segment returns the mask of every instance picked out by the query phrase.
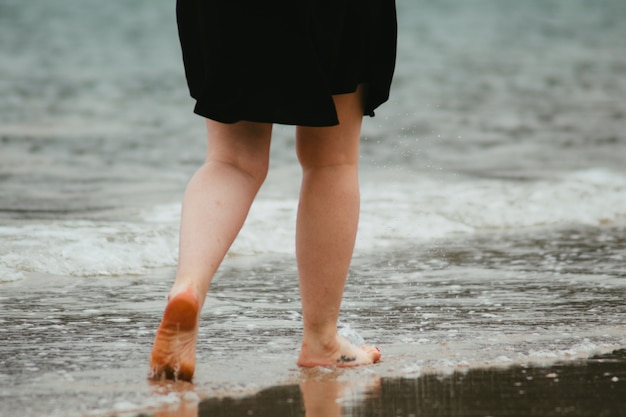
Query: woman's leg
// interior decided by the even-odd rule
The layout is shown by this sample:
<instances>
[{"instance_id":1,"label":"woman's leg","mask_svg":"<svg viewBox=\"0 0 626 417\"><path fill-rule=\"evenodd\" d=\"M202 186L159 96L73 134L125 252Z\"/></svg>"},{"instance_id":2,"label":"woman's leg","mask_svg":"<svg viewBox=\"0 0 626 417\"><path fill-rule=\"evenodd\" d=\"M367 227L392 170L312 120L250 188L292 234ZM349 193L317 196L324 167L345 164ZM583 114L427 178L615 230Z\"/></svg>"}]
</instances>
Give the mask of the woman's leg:
<instances>
[{"instance_id":1,"label":"woman's leg","mask_svg":"<svg viewBox=\"0 0 626 417\"><path fill-rule=\"evenodd\" d=\"M156 335L150 361L152 377L191 380L195 366L195 349L199 315L213 276L242 226L255 196L266 177L269 163L269 152L272 126L268 124L241 122L233 124L223 124L208 120L208 149L205 163L193 176L184 195L180 229L179 260L175 282L169 294L167 307Z\"/></svg>"},{"instance_id":2,"label":"woman's leg","mask_svg":"<svg viewBox=\"0 0 626 417\"><path fill-rule=\"evenodd\" d=\"M372 363L381 358L378 349L370 347L357 348L337 335L337 323L344 286L354 248L360 207L358 169L360 130L363 116L362 105L362 89L352 94L334 96L340 124L336 126L319 128L297 127L297 154L303 170L303 178L298 212L296 246L304 323L304 333L301 352L298 362L300 366L353 366Z\"/></svg>"}]
</instances>

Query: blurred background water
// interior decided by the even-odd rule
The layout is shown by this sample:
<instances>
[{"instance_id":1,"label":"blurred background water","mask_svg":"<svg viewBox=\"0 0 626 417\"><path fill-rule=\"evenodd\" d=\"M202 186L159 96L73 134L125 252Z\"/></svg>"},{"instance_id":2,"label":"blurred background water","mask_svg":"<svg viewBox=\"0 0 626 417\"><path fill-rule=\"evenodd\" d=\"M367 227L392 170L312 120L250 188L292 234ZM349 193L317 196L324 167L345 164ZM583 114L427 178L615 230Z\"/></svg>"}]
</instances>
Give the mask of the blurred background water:
<instances>
[{"instance_id":1,"label":"blurred background water","mask_svg":"<svg viewBox=\"0 0 626 417\"><path fill-rule=\"evenodd\" d=\"M471 367L575 359L613 350L626 344L625 299L626 291L626 52L626 3L620 0L439 1L399 0L399 59L390 101L365 121L362 148L362 211L358 241L341 317L346 333L382 346L386 360L374 373L407 376ZM150 391L144 385L145 363L176 263L179 204L186 182L205 157L204 122L192 113L181 62L172 0L0 0L0 399L0 413L66 415L140 407ZM271 385L291 376L299 341L300 320L293 238L299 179L291 126L275 128L271 172L215 283L205 310L198 355L201 365L196 387L211 392L229 384ZM254 377L219 374L219 363L232 357L244 362L251 353L262 354L270 366L252 365Z\"/></svg>"}]
</instances>

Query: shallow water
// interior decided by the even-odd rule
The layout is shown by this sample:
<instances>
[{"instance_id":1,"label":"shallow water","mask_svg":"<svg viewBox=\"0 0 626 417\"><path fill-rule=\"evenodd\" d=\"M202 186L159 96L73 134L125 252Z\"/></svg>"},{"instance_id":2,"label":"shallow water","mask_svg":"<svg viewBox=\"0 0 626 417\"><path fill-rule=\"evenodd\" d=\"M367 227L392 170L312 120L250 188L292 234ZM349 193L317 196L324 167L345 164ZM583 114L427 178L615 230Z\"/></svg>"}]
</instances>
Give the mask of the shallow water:
<instances>
[{"instance_id":1,"label":"shallow water","mask_svg":"<svg viewBox=\"0 0 626 417\"><path fill-rule=\"evenodd\" d=\"M480 369L513 366L506 379L530 365L552 366L556 361L574 362L626 346L626 166L626 106L625 3L621 1L478 1L470 3L399 0L400 22L398 67L391 100L365 121L362 151L362 211L358 241L341 317L344 334L382 347L384 361L374 367L328 374L303 375L295 366L301 322L293 239L299 180L290 127L276 127L271 171L244 228L216 278L203 314L195 385L151 385L145 379L149 349L175 269L180 197L189 177L204 158L203 122L191 113L178 50L172 2L161 0L87 2L76 0L4 0L0 5L0 52L11 59L0 59L0 415L53 416L132 414L212 398L247 395L268 388L298 400L299 383L323 376L333 382L382 381L384 404L401 402L406 392L439 387L418 401L452 395L462 371L481 379ZM409 408L405 415L434 414L431 408ZM572 375L572 391L588 389ZM483 382L474 384L488 397L493 393ZM354 395L364 396L367 389L357 384ZM398 410L382 407L379 416ZM348 416L370 411L345 411ZM538 415L577 415L547 412Z\"/></svg>"},{"instance_id":2,"label":"shallow water","mask_svg":"<svg viewBox=\"0 0 626 417\"><path fill-rule=\"evenodd\" d=\"M347 382L367 378L414 378L496 366L548 364L558 360L572 361L625 346L624 305L626 290L623 267L610 269L601 260L624 254L623 229L609 228L599 232L582 229L556 232L539 241L536 236L486 236L468 241L439 241L428 250L421 246L356 258L351 274L342 312L343 331L379 345L385 355L382 364L341 375ZM28 287L21 281L4 284L2 298L2 369L4 411L26 409L37 415L47 409L48 415L74 415L145 409L182 401L167 388L155 391L146 381L146 360L171 278L171 270L164 270L148 276L123 276L106 279L87 277L51 278L45 275L28 277ZM198 353L199 367L192 392L200 398L250 394L259 389L298 380L301 372L295 368L301 321L293 258L288 256L231 256L215 281L209 300L203 312ZM40 398L41 393L55 396L47 401Z\"/></svg>"}]
</instances>

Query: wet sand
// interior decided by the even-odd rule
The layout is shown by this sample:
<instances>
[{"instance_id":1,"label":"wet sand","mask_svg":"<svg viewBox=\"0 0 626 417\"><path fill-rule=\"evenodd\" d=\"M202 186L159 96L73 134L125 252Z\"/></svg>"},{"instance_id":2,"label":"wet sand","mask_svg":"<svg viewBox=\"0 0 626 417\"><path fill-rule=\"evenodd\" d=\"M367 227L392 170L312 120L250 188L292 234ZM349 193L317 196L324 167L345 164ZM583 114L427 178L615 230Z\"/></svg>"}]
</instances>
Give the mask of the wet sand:
<instances>
[{"instance_id":1,"label":"wet sand","mask_svg":"<svg viewBox=\"0 0 626 417\"><path fill-rule=\"evenodd\" d=\"M193 395L185 395L185 385L178 385L180 401L155 411L127 415L164 417L183 416L213 417L218 416L305 416L309 417L358 416L600 416L626 416L626 349L582 361L541 366L518 366L502 368L471 369L446 375L435 373L412 378L384 377L363 378L362 372L310 370L301 371L297 383L266 388L253 395L240 397L216 397L199 400ZM174 392L171 385L163 391Z\"/></svg>"}]
</instances>

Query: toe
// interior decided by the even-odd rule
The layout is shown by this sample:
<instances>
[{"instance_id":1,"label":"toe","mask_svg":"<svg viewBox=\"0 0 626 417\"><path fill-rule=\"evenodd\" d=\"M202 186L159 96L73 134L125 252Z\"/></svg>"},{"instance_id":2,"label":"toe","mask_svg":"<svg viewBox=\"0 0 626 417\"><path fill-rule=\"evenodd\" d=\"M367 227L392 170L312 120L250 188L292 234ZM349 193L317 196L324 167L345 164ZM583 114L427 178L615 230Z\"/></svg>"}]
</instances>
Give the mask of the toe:
<instances>
[{"instance_id":1,"label":"toe","mask_svg":"<svg viewBox=\"0 0 626 417\"><path fill-rule=\"evenodd\" d=\"M361 348L367 355L372 361L372 363L375 363L379 361L382 355L380 350L378 347L372 346L362 346Z\"/></svg>"}]
</instances>

